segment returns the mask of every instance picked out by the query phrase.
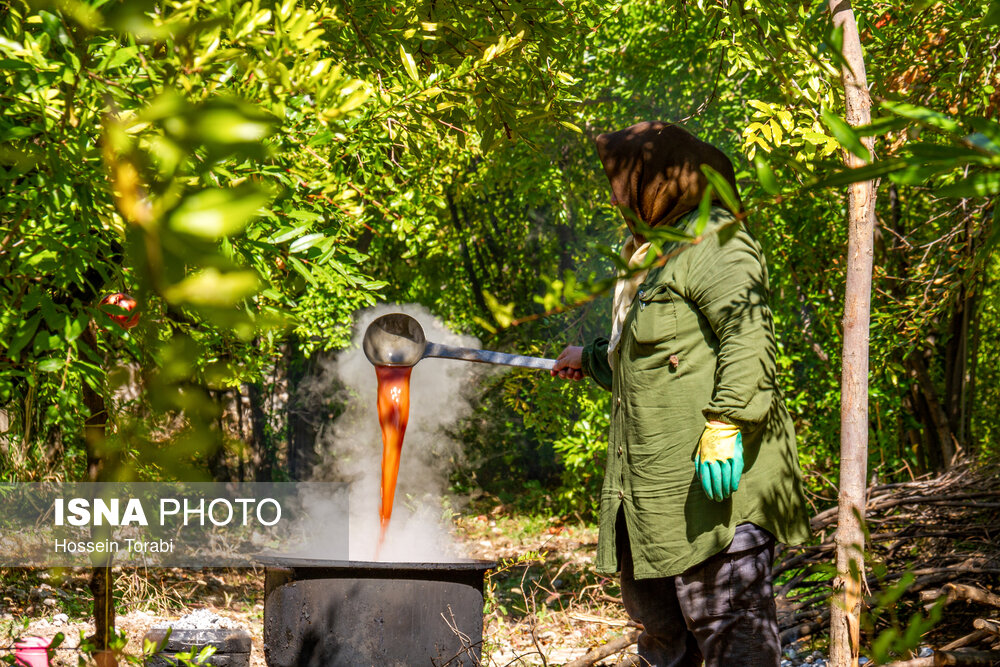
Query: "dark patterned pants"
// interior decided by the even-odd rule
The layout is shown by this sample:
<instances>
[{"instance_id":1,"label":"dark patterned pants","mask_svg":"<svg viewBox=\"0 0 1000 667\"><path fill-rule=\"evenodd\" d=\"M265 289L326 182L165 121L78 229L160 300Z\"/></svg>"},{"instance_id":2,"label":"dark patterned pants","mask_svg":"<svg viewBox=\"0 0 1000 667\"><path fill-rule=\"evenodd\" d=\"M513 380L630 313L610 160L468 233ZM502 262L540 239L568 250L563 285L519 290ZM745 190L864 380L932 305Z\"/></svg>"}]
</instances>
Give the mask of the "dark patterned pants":
<instances>
[{"instance_id":1,"label":"dark patterned pants","mask_svg":"<svg viewBox=\"0 0 1000 667\"><path fill-rule=\"evenodd\" d=\"M727 549L675 577L634 580L631 553L627 547L621 549L621 587L624 606L630 617L645 628L638 641L640 664L656 667L697 667L703 663L708 667L778 667L780 659L780 647L771 573L775 540L770 533L752 524L737 526L735 538ZM624 521L619 521L620 535L625 532Z\"/></svg>"}]
</instances>

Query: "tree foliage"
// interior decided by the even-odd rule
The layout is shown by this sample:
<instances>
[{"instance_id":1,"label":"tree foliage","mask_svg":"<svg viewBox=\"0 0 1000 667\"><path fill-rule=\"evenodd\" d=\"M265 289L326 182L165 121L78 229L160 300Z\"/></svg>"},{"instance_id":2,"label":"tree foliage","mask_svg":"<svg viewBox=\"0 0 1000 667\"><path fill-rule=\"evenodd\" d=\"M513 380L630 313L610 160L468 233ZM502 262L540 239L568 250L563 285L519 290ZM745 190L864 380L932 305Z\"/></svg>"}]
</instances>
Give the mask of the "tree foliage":
<instances>
[{"instance_id":1,"label":"tree foliage","mask_svg":"<svg viewBox=\"0 0 1000 667\"><path fill-rule=\"evenodd\" d=\"M418 244L431 237L446 206L441 176L465 150L476 152L557 114L568 97L556 55L575 49L574 32L587 29L591 8L564 4L494 8L423 3L186 2L9 3L2 11L4 181L3 230L4 355L0 361L0 390L8 423L5 471L36 475L79 458L84 430L75 415L82 408L110 425L119 450L129 456L156 451L138 444L163 438L145 426L183 413L191 440L181 459L218 446L208 426L216 416L205 390L257 382L289 334L303 341L302 350L344 346L354 310L372 304L385 286L369 254L373 238ZM96 307L102 296L115 290L137 294L144 324L132 333L119 332ZM127 410L115 380L131 369L141 390ZM90 406L80 406L88 391L96 395ZM143 464L163 468L155 458Z\"/></svg>"},{"instance_id":2,"label":"tree foliage","mask_svg":"<svg viewBox=\"0 0 1000 667\"><path fill-rule=\"evenodd\" d=\"M83 475L88 390L99 396L107 408L110 441L145 474L166 474L158 441L188 446L176 460L200 461L221 442L218 396L263 385L264 378L286 377L290 393L315 354L347 345L353 312L381 300L416 301L493 347L554 356L565 343L583 343L607 327L607 288L624 230L591 145L596 133L652 118L677 122L726 150L736 164L749 226L765 245L771 275L783 388L797 422L803 466L829 478L835 460L845 225L838 185L860 175L842 173L836 152L859 149L858 135L843 123L837 44L824 7L725 1L594 3L277 2L175 0L171 2L13 2L1 9L3 201L0 205L1 328L0 394L5 417L4 476ZM872 343L872 465L882 475L946 466L953 450L995 452L996 435L984 410L1000 376L987 332L995 320L996 150L996 72L989 48L998 38L986 2L906 4L872 0L856 4L876 100L874 174L888 181L880 190ZM524 471L568 512L594 507L608 397L596 388L513 372L487 381L478 418L464 431L474 455ZM141 303L142 325L125 333L97 307L103 295L130 291ZM270 448L296 433L296 423L261 411Z\"/></svg>"}]
</instances>

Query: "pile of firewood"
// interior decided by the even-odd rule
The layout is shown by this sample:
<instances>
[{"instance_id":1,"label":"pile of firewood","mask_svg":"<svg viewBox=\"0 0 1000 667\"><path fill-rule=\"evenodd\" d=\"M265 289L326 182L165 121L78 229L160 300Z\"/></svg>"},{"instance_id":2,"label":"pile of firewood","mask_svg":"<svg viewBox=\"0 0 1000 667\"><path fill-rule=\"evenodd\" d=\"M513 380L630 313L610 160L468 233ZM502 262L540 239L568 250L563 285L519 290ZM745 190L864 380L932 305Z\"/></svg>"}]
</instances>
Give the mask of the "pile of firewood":
<instances>
[{"instance_id":1,"label":"pile of firewood","mask_svg":"<svg viewBox=\"0 0 1000 667\"><path fill-rule=\"evenodd\" d=\"M871 623L863 644L870 647L875 635L889 627L884 616L894 616L896 622L905 626L909 614L929 611L936 604L946 605L944 618L924 642L934 645L933 654L890 663L887 667L930 667L940 665L1000 666L1000 596L988 589L1000 582L1000 468L963 463L938 476L927 476L903 483L875 485L868 489L866 520L870 535L866 559L868 609L879 610L879 595L898 585L906 589L894 604L895 615L885 613ZM821 538L818 544L784 549L779 555L774 572L782 646L828 633L837 507L818 512L812 519L813 532ZM566 666L587 667L618 653L617 666L641 664L635 655L621 653L637 640L640 630L631 629L621 638L596 648Z\"/></svg>"},{"instance_id":2,"label":"pile of firewood","mask_svg":"<svg viewBox=\"0 0 1000 667\"><path fill-rule=\"evenodd\" d=\"M869 607L878 609L879 595L897 585L906 589L896 604L896 616L904 625L908 613L925 612L938 602L947 605L944 619L931 635L935 654L894 663L898 667L919 667L935 665L1000 665L1000 597L988 589L1000 581L1000 474L997 468L962 464L937 477L927 477L904 483L877 485L869 488L866 516L870 537L866 562ZM812 527L821 538L820 544L784 550L775 571L782 644L827 632L837 511L836 507L818 513L812 520ZM887 627L884 612L871 628L874 635ZM904 577L911 582L904 586L900 582Z\"/></svg>"}]
</instances>

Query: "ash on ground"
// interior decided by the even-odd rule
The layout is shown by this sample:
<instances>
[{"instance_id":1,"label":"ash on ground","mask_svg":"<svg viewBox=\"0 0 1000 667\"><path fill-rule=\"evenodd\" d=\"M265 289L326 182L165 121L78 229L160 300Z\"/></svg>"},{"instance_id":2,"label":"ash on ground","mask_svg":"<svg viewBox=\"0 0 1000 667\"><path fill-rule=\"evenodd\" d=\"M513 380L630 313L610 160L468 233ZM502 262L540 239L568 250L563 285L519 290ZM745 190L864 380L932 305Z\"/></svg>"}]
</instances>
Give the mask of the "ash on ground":
<instances>
[{"instance_id":1,"label":"ash on ground","mask_svg":"<svg viewBox=\"0 0 1000 667\"><path fill-rule=\"evenodd\" d=\"M814 651L810 653L798 647L798 645L793 643L783 649L783 659L781 660L780 667L800 667L811 665L814 667L827 667L829 663L825 654L820 651ZM928 658L934 655L933 649L926 645L921 645L917 654L917 658ZM859 659L859 664L863 667L871 663L871 659L862 655Z\"/></svg>"},{"instance_id":2,"label":"ash on ground","mask_svg":"<svg viewBox=\"0 0 1000 667\"><path fill-rule=\"evenodd\" d=\"M246 627L237 622L204 609L199 609L188 614L177 620L166 623L160 623L153 627L158 629L170 627L177 630L185 630L189 629L193 630L218 629L239 629L246 630Z\"/></svg>"}]
</instances>

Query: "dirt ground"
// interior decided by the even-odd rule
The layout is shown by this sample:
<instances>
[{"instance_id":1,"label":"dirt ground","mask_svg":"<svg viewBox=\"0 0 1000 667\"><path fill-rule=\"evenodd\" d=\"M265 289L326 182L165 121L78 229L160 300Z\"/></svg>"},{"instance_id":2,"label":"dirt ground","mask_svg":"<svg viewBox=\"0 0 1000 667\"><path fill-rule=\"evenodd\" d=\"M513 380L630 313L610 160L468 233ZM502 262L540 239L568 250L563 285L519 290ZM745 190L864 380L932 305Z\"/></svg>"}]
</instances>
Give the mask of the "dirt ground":
<instances>
[{"instance_id":1,"label":"dirt ground","mask_svg":"<svg viewBox=\"0 0 1000 667\"><path fill-rule=\"evenodd\" d=\"M129 570L116 571L116 630L127 638L124 665L130 658L141 663L144 636L153 626L174 621L196 609L206 609L246 627L252 635L251 667L264 667L262 627L263 611L263 570ZM89 571L84 569L52 572L0 569L3 584L2 603L3 614L0 618L0 659L9 652L16 636L54 637L61 632L65 639L56 651L52 666L77 666L80 654L79 647L83 638L95 633L93 623L88 619L92 597L88 589Z\"/></svg>"},{"instance_id":2,"label":"dirt ground","mask_svg":"<svg viewBox=\"0 0 1000 667\"><path fill-rule=\"evenodd\" d=\"M869 521L873 528L869 578L872 626L864 629L866 653L878 640L915 632L894 654L913 657L960 648L1000 651L1000 640L985 630L972 631L975 621L1000 622L1000 558L996 538L1000 525L1000 469L964 465L932 478L872 488L869 495ZM490 667L561 666L612 640L635 633L621 606L617 581L594 572L597 528L575 522L512 513L497 502L487 500L485 513L468 512L453 519L452 534L469 557L498 563L486 578L482 663ZM263 569L115 570L116 627L125 643L124 662L141 664L142 637L152 626L173 621L194 610L205 609L243 625L252 634L252 667L263 667ZM36 570L0 568L0 664L9 658L16 637L66 635L54 665L78 665L80 639L94 632L90 621L92 597L88 588L89 570ZM825 592L830 588L834 509L813 516L817 542L786 551L775 570L780 621L786 620L784 667L808 664L822 667L829 605ZM938 623L927 633L923 618L938 601L949 605ZM635 644L598 664L619 664Z\"/></svg>"},{"instance_id":3,"label":"dirt ground","mask_svg":"<svg viewBox=\"0 0 1000 667\"><path fill-rule=\"evenodd\" d=\"M561 665L631 629L618 601L617 582L594 573L592 564L597 542L597 528L522 517L508 517L498 508L493 513L456 518L453 532L470 557L498 561L498 567L486 581L487 612L485 617L483 664L492 666ZM189 570L116 570L116 629L127 637L125 655L140 662L143 635L155 625L175 620L195 609L204 608L247 627L252 637L251 667L264 667L262 623L263 617L263 570ZM50 638L61 632L65 638L52 665L77 665L81 638L94 633L90 615L89 571L84 569L57 571L0 569L0 637L1 659L8 654L16 637L33 635ZM614 656L600 664L616 664Z\"/></svg>"}]
</instances>

